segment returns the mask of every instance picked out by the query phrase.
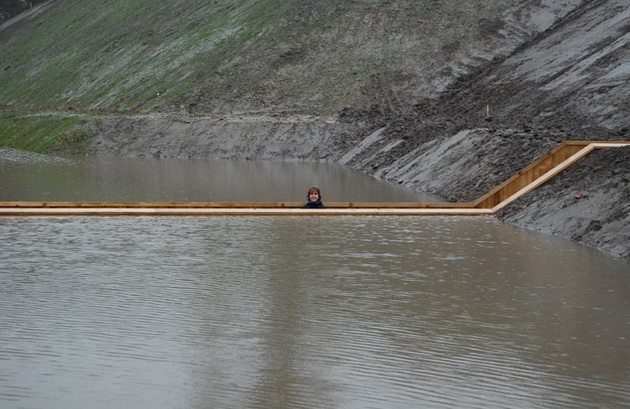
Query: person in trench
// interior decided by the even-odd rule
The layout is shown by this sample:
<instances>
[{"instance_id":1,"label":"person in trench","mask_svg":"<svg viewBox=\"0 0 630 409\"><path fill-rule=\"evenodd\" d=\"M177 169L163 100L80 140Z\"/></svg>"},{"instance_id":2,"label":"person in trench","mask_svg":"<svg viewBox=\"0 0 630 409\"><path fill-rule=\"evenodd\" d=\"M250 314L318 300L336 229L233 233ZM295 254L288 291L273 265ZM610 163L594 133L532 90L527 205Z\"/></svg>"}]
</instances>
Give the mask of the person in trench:
<instances>
[{"instance_id":1,"label":"person in trench","mask_svg":"<svg viewBox=\"0 0 630 409\"><path fill-rule=\"evenodd\" d=\"M317 187L310 187L307 193L307 203L302 208L326 208L322 202L321 190Z\"/></svg>"}]
</instances>

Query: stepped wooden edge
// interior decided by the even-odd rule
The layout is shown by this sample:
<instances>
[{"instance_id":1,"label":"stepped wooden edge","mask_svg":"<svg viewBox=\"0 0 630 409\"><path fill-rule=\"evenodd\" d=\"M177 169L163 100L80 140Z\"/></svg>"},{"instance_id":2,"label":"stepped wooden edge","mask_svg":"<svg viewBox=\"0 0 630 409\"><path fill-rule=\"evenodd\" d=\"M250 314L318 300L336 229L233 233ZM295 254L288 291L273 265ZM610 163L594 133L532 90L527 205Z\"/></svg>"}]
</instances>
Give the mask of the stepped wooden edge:
<instances>
[{"instance_id":1,"label":"stepped wooden edge","mask_svg":"<svg viewBox=\"0 0 630 409\"><path fill-rule=\"evenodd\" d=\"M504 191L500 201L496 205L492 206L493 213L497 212L524 195L530 192L581 161L596 150L611 148L630 147L630 141L613 141L609 142L603 141L567 141L562 144L530 165L513 177L499 186L500 190L503 186ZM532 180L528 173L540 174ZM545 166L545 161L550 161L554 164L549 167ZM478 207L482 207L486 208L491 206L487 206L479 205L479 201L474 203ZM542 171L537 172L537 168L542 168ZM519 178L523 179L519 183Z\"/></svg>"},{"instance_id":2,"label":"stepped wooden edge","mask_svg":"<svg viewBox=\"0 0 630 409\"><path fill-rule=\"evenodd\" d=\"M583 159L595 150L600 149L630 146L630 141L566 141L555 148L474 202L459 203L421 202L326 202L326 209L302 209L303 202L126 202L8 201L0 202L0 216L72 216L76 215L93 216L200 216L237 215L300 215L323 216L346 215L456 215L465 216L492 215L525 194L533 190Z\"/></svg>"}]
</instances>

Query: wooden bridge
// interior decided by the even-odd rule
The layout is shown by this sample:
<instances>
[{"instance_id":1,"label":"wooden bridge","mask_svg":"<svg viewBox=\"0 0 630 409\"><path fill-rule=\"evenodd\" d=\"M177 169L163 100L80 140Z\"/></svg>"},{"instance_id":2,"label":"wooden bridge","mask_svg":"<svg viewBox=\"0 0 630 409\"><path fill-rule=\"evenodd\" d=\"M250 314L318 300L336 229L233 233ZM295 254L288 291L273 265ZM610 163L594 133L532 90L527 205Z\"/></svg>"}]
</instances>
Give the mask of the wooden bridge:
<instances>
[{"instance_id":1,"label":"wooden bridge","mask_svg":"<svg viewBox=\"0 0 630 409\"><path fill-rule=\"evenodd\" d=\"M65 215L101 215L105 216L124 215L163 215L167 216L218 215L492 215L520 197L536 188L577 163L596 150L600 149L630 146L630 141L566 141L561 144L474 202L457 203L431 202L326 202L326 209L303 209L303 202L243 202L237 203L215 202L64 202L5 201L0 203L0 216Z\"/></svg>"}]
</instances>

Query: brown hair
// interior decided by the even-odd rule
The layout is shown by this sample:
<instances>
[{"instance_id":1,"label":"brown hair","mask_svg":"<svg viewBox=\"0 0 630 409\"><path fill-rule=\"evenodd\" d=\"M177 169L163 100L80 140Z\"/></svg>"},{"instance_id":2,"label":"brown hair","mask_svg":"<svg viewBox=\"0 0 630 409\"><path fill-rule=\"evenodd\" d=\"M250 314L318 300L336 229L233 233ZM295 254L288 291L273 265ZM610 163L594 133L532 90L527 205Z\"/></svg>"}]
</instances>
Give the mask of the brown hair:
<instances>
[{"instance_id":1,"label":"brown hair","mask_svg":"<svg viewBox=\"0 0 630 409\"><path fill-rule=\"evenodd\" d=\"M309 188L309 189L306 196L308 201L309 199L310 201L310 194L313 193L313 192L318 194L319 201L320 200L322 200L321 192L319 188L314 186L314 187Z\"/></svg>"}]
</instances>

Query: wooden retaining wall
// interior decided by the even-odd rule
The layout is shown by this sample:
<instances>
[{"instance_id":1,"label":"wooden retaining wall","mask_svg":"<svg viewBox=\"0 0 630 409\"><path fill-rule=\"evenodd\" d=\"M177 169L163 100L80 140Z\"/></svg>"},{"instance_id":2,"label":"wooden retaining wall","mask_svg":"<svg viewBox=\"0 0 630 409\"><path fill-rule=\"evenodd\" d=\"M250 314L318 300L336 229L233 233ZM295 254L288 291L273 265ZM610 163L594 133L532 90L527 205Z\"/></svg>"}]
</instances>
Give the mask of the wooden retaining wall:
<instances>
[{"instance_id":1,"label":"wooden retaining wall","mask_svg":"<svg viewBox=\"0 0 630 409\"><path fill-rule=\"evenodd\" d=\"M561 144L474 202L459 203L445 202L326 202L326 209L302 209L304 202L130 202L12 201L0 202L0 216L67 215L172 215L411 215L491 215L580 161L597 149L612 148L630 146L630 141L566 141Z\"/></svg>"},{"instance_id":2,"label":"wooden retaining wall","mask_svg":"<svg viewBox=\"0 0 630 409\"><path fill-rule=\"evenodd\" d=\"M474 202L474 206L478 208L493 208L496 212L518 198L544 183L570 167L574 166L595 150L600 149L630 146L630 141L603 142L595 141L566 141L561 144L529 165L519 172Z\"/></svg>"}]
</instances>

